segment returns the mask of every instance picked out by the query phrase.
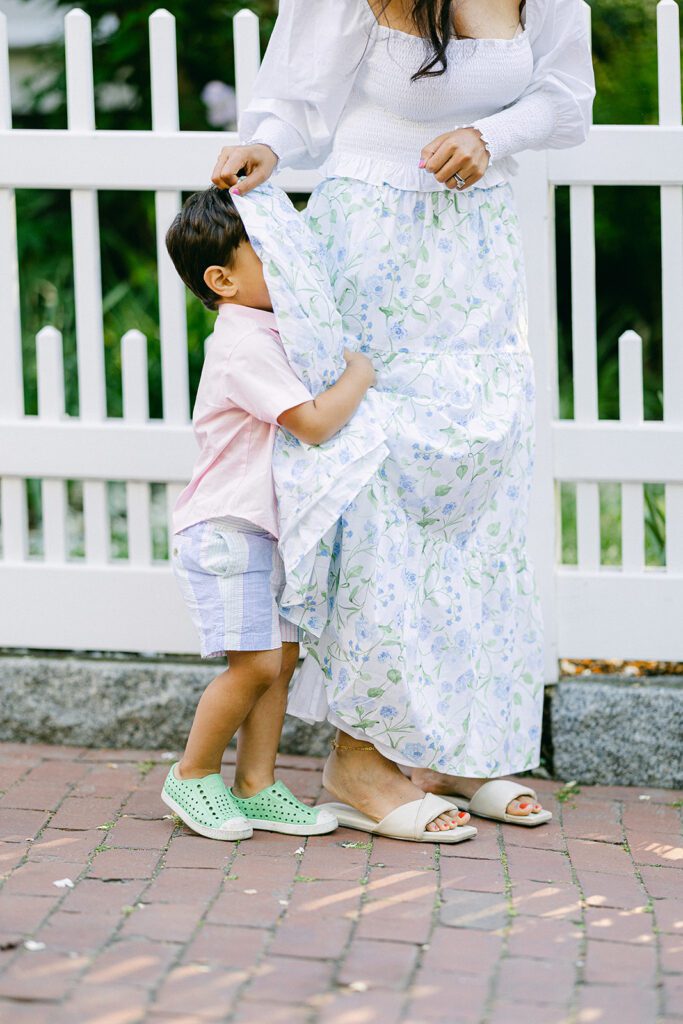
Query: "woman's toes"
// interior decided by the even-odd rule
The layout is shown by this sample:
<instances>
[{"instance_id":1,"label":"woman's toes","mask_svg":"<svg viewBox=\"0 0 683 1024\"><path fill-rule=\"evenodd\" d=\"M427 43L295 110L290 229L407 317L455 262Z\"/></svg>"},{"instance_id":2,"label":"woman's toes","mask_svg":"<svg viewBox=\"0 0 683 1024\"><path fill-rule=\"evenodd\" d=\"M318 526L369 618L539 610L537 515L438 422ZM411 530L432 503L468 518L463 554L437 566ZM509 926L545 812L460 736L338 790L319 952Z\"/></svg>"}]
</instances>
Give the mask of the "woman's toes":
<instances>
[{"instance_id":1,"label":"woman's toes","mask_svg":"<svg viewBox=\"0 0 683 1024\"><path fill-rule=\"evenodd\" d=\"M446 815L440 815L426 826L427 830L432 831L441 831L448 830L455 825Z\"/></svg>"},{"instance_id":2,"label":"woman's toes","mask_svg":"<svg viewBox=\"0 0 683 1024\"><path fill-rule=\"evenodd\" d=\"M468 823L470 819L470 815L469 812L463 811L459 811L457 814L457 825L464 825Z\"/></svg>"},{"instance_id":3,"label":"woman's toes","mask_svg":"<svg viewBox=\"0 0 683 1024\"><path fill-rule=\"evenodd\" d=\"M507 806L507 813L519 816L527 816L531 811L533 806L529 801L523 800L512 800Z\"/></svg>"}]
</instances>

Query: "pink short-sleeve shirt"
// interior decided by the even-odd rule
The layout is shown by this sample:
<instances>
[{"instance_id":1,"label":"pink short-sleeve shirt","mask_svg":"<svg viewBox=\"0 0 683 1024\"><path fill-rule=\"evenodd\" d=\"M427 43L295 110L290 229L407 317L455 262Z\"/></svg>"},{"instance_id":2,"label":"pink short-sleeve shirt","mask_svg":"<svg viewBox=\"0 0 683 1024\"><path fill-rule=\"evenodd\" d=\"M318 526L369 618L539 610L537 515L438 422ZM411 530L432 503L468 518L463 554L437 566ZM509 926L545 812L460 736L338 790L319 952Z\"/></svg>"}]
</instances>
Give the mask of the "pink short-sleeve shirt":
<instances>
[{"instance_id":1,"label":"pink short-sleeve shirt","mask_svg":"<svg viewBox=\"0 0 683 1024\"><path fill-rule=\"evenodd\" d=\"M313 399L290 365L278 334L274 313L230 303L220 305L213 333L209 340L193 413L194 432L200 449L190 482L178 498L173 512L173 530L177 532L205 519L228 516L244 519L278 537L279 530L272 472L272 453L278 418L285 411Z\"/></svg>"}]
</instances>

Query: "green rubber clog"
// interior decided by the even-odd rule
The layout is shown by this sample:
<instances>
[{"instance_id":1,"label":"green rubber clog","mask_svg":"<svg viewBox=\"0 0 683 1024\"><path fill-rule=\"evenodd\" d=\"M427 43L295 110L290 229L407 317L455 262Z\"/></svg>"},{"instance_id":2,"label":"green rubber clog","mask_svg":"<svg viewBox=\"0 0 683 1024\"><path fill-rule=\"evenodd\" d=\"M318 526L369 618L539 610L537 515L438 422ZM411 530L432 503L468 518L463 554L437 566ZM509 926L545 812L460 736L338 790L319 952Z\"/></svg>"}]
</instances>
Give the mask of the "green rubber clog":
<instances>
[{"instance_id":1,"label":"green rubber clog","mask_svg":"<svg viewBox=\"0 0 683 1024\"><path fill-rule=\"evenodd\" d=\"M254 829L293 835L307 836L324 834L335 830L338 825L336 816L328 810L322 808L310 807L298 800L280 780L250 798L238 798L230 788L228 793Z\"/></svg>"},{"instance_id":2,"label":"green rubber clog","mask_svg":"<svg viewBox=\"0 0 683 1024\"><path fill-rule=\"evenodd\" d=\"M160 798L188 827L199 834L208 838L226 841L233 841L251 838L253 829L227 788L221 775L217 773L196 779L181 780L175 773L177 762L170 767Z\"/></svg>"}]
</instances>

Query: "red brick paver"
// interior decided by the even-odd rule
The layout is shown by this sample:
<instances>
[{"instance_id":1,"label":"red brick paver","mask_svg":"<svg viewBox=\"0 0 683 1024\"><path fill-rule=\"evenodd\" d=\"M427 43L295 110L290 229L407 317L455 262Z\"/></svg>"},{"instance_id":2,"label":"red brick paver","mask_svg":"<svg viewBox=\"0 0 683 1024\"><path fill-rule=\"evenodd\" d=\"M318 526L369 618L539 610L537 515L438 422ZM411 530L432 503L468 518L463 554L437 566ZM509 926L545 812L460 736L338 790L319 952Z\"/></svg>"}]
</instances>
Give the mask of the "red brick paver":
<instances>
[{"instance_id":1,"label":"red brick paver","mask_svg":"<svg viewBox=\"0 0 683 1024\"><path fill-rule=\"evenodd\" d=\"M607 786L581 787L566 799L561 783L538 779L537 789L554 816L551 826L528 830L475 819L480 834L474 841L451 847L392 842L347 830L309 840L261 833L243 844L223 844L194 836L168 814L158 795L171 755L148 751L91 749L0 743L0 1020L25 1024L197 1024L208 1020L234 1024L621 1024L672 1024L683 1021L683 841L680 792ZM280 775L303 799L322 800L321 765L316 759L282 756ZM226 781L230 781L235 756L229 752L224 763Z\"/></svg>"}]
</instances>

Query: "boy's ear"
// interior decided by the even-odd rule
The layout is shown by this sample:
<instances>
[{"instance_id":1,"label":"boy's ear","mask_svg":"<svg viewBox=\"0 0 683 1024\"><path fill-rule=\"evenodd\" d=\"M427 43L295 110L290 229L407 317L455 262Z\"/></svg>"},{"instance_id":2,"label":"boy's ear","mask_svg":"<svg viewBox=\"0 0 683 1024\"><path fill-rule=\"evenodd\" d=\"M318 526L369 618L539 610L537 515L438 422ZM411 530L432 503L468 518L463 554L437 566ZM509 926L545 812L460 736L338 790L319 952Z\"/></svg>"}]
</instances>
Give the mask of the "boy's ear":
<instances>
[{"instance_id":1,"label":"boy's ear","mask_svg":"<svg viewBox=\"0 0 683 1024\"><path fill-rule=\"evenodd\" d=\"M235 298L238 288L237 284L226 268L216 265L212 265L205 270L203 277L205 284L215 293L222 298L227 299Z\"/></svg>"}]
</instances>

